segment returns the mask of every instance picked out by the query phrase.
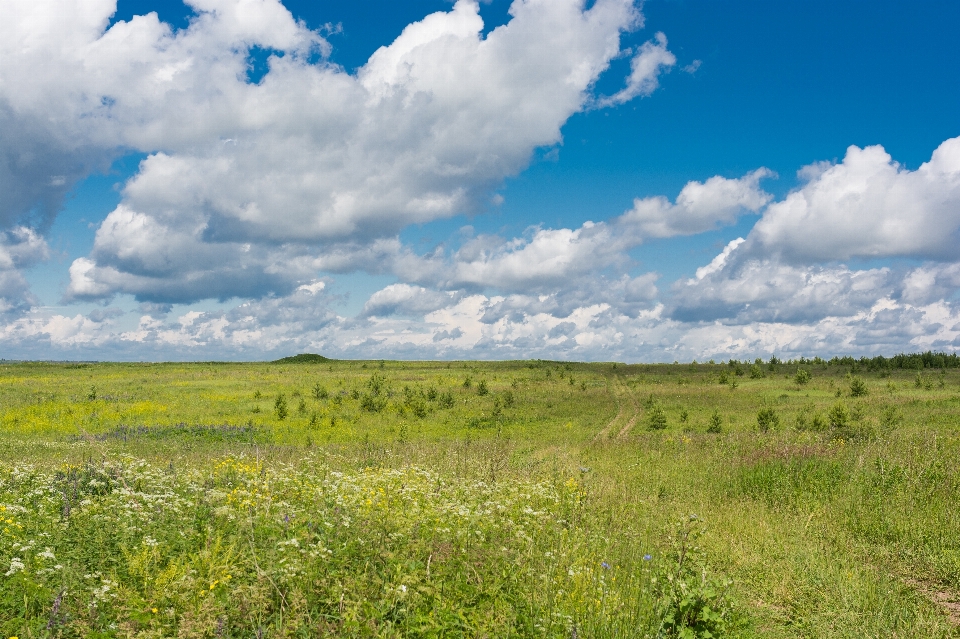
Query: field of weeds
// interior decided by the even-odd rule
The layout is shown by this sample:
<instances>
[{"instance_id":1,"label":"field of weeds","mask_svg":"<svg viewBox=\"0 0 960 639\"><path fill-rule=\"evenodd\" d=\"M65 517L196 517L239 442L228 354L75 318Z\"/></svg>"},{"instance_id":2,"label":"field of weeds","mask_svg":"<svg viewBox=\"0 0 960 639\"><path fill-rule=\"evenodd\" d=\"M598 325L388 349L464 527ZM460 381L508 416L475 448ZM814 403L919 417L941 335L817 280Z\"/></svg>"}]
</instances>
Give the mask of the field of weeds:
<instances>
[{"instance_id":1,"label":"field of weeds","mask_svg":"<svg viewBox=\"0 0 960 639\"><path fill-rule=\"evenodd\" d=\"M928 358L908 367L849 360L655 365L587 364L548 362L286 362L267 364L0 364L0 635L8 637L956 637L960 630L960 372Z\"/></svg>"}]
</instances>

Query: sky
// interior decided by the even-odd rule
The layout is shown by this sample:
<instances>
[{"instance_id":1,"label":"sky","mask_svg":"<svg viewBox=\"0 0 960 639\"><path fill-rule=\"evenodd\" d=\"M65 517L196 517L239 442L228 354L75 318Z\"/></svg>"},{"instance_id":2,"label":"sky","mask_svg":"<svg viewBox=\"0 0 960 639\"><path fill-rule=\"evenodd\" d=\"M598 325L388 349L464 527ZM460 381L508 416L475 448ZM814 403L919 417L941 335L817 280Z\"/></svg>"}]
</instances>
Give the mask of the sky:
<instances>
[{"instance_id":1,"label":"sky","mask_svg":"<svg viewBox=\"0 0 960 639\"><path fill-rule=\"evenodd\" d=\"M0 4L0 358L58 360L267 360L302 352L361 359L525 359L648 362L960 351L960 37L960 3L944 1L568 0L356 2L301 0L7 0Z\"/></svg>"}]
</instances>

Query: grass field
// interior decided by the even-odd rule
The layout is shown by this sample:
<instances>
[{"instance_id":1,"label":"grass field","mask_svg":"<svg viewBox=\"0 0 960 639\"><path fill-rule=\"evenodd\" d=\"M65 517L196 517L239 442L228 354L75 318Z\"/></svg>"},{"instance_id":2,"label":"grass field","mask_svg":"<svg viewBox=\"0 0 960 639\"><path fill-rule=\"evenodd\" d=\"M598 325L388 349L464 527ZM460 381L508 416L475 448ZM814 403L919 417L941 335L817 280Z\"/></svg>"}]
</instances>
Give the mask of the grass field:
<instances>
[{"instance_id":1,"label":"grass field","mask_svg":"<svg viewBox=\"0 0 960 639\"><path fill-rule=\"evenodd\" d=\"M917 637L960 637L960 369L861 371L849 365L767 363L640 365L534 362L326 362L264 364L0 364L0 633L4 637Z\"/></svg>"}]
</instances>

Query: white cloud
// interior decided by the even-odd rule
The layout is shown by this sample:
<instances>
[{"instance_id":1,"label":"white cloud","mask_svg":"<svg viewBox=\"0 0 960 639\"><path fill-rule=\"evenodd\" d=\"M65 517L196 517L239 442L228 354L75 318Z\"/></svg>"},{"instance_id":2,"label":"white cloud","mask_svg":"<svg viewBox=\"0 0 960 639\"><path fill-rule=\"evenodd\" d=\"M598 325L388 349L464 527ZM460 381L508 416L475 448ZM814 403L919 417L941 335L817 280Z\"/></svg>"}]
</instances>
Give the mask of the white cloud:
<instances>
[{"instance_id":1,"label":"white cloud","mask_svg":"<svg viewBox=\"0 0 960 639\"><path fill-rule=\"evenodd\" d=\"M46 242L34 231L25 227L18 227L0 234L0 318L21 313L28 309L35 301L29 290L29 287L20 270L48 258L49 252Z\"/></svg>"},{"instance_id":2,"label":"white cloud","mask_svg":"<svg viewBox=\"0 0 960 639\"><path fill-rule=\"evenodd\" d=\"M768 169L760 168L736 180L715 176L703 182L691 181L683 188L673 204L661 196L635 199L633 208L622 216L619 221L624 226L632 227L634 233L646 238L660 238L701 233L725 225L733 224L744 211L757 212L770 202L772 196L759 188L759 180L776 175Z\"/></svg>"},{"instance_id":3,"label":"white cloud","mask_svg":"<svg viewBox=\"0 0 960 639\"><path fill-rule=\"evenodd\" d=\"M887 268L852 270L843 266L796 266L768 259L732 259L731 243L719 257L725 258L718 269L698 272L698 278L676 284L671 316L682 321L711 321L720 319L741 324L756 322L781 322L798 323L816 321L829 316L850 316L872 306L877 300L895 294L898 286L897 277Z\"/></svg>"},{"instance_id":4,"label":"white cloud","mask_svg":"<svg viewBox=\"0 0 960 639\"><path fill-rule=\"evenodd\" d=\"M307 52L329 50L326 41L296 22L276 0L199 0L191 5L199 14L188 29L174 33L152 14L102 30L113 5L105 2L87 9L103 13L60 45L38 36L39 46L52 60L43 79L14 76L9 93L23 84L34 94L17 102L18 113L67 119L71 133L61 147L112 149L122 145L151 153L123 190L123 203L101 224L92 253L73 270L84 279L70 283L68 297L129 293L149 302L288 293L331 253L391 237L408 225L483 209L502 180L524 169L535 149L561 142L560 126L590 102L593 83L619 53L620 32L636 25L640 15L631 0L598 0L587 10L579 0L534 0L513 3L510 22L484 35L476 1L460 0L451 11L436 13L407 27L394 43L378 50L355 76L324 62L310 64ZM270 59L270 72L255 86L244 81L247 48L257 44L287 53ZM68 170L46 171L73 180ZM70 73L69 81L58 87L57 78Z\"/></svg>"},{"instance_id":5,"label":"white cloud","mask_svg":"<svg viewBox=\"0 0 960 639\"><path fill-rule=\"evenodd\" d=\"M550 310L558 305L548 295L535 297L470 295L448 298L447 304L421 317L388 316L354 320L337 315L329 306L331 299L322 289L314 294L302 288L289 296L245 303L226 311L172 311L165 320L141 315L130 328L123 328L131 316L117 317L115 312L72 317L33 311L0 327L0 337L6 357L52 357L94 359L269 359L298 352L318 352L337 357L443 358L502 359L538 357L601 361L680 361L750 357L890 353L905 350L960 350L960 307L948 301L914 304L883 296L857 310L799 322L760 320L747 323L706 321L685 322L670 318L661 304L628 314L604 303L583 303L562 316ZM495 312L507 302L512 312Z\"/></svg>"},{"instance_id":6,"label":"white cloud","mask_svg":"<svg viewBox=\"0 0 960 639\"><path fill-rule=\"evenodd\" d=\"M371 295L365 304L360 314L361 317L387 316L396 314L405 315L420 316L448 305L451 301L451 295L431 290L418 286L413 286L401 283L389 285Z\"/></svg>"},{"instance_id":7,"label":"white cloud","mask_svg":"<svg viewBox=\"0 0 960 639\"><path fill-rule=\"evenodd\" d=\"M849 147L842 162L835 165L818 163L801 170L800 175L808 182L779 202L771 204L748 238L756 254L780 254L786 259L797 262L844 260L854 258L907 257L946 260L960 259L960 137L944 141L934 152L930 160L913 172L896 163L881 146Z\"/></svg>"},{"instance_id":8,"label":"white cloud","mask_svg":"<svg viewBox=\"0 0 960 639\"><path fill-rule=\"evenodd\" d=\"M662 32L658 32L653 40L643 44L635 56L631 60L631 72L627 79L627 85L614 95L598 99L597 103L599 107L613 106L625 103L639 96L650 96L659 86L659 73L670 70L676 63L676 58L674 54L667 50L667 38Z\"/></svg>"},{"instance_id":9,"label":"white cloud","mask_svg":"<svg viewBox=\"0 0 960 639\"><path fill-rule=\"evenodd\" d=\"M806 182L781 201L770 204L745 240L739 238L731 243L709 264L697 270L695 279L677 283L670 316L685 321L708 321L716 319L743 324L774 321L798 324L834 317L853 316L872 307L878 300L893 298L917 307L953 298L960 285L960 175L960 137L944 141L928 161L912 172L900 166L878 145L861 149L851 145L842 163L814 163L798 172ZM900 267L853 269L837 261L855 258L890 258L895 257L944 261L907 269Z\"/></svg>"},{"instance_id":10,"label":"white cloud","mask_svg":"<svg viewBox=\"0 0 960 639\"><path fill-rule=\"evenodd\" d=\"M524 236L508 239L487 235L471 238L450 256L441 250L424 257L414 256L398 244L381 243L376 263L385 264L401 279L446 289L493 289L501 292L525 294L551 292L560 289L597 291L595 276L607 268L624 266L630 262L626 252L649 239L699 233L733 222L745 211L758 211L770 200L771 196L759 188L759 180L773 174L765 169L759 169L739 179L731 179L715 176L703 182L689 181L672 204L666 197L636 199L632 209L608 222L586 222L577 229L555 229L531 228ZM341 257L335 263L358 264L371 260L368 249L360 249L356 258ZM625 300L637 299L629 296Z\"/></svg>"}]
</instances>

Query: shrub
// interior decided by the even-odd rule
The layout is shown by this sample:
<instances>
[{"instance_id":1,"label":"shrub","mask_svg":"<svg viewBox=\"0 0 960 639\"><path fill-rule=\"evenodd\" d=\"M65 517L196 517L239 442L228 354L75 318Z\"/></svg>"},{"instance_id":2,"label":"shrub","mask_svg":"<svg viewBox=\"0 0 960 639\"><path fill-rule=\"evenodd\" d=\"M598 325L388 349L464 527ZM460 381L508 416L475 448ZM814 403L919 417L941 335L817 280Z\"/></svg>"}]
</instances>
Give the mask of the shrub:
<instances>
[{"instance_id":1,"label":"shrub","mask_svg":"<svg viewBox=\"0 0 960 639\"><path fill-rule=\"evenodd\" d=\"M375 373L368 382L368 386L371 392L374 396L378 396L385 391L386 383L386 378L382 375Z\"/></svg>"},{"instance_id":2,"label":"shrub","mask_svg":"<svg viewBox=\"0 0 960 639\"><path fill-rule=\"evenodd\" d=\"M760 432L766 432L780 425L779 417L772 407L765 407L760 409L757 416L757 425Z\"/></svg>"},{"instance_id":3,"label":"shrub","mask_svg":"<svg viewBox=\"0 0 960 639\"><path fill-rule=\"evenodd\" d=\"M765 375L760 365L755 364L750 367L750 379L762 379Z\"/></svg>"},{"instance_id":4,"label":"shrub","mask_svg":"<svg viewBox=\"0 0 960 639\"><path fill-rule=\"evenodd\" d=\"M667 428L667 421L666 414L663 408L659 403L655 403L649 410L648 423L650 430L661 430Z\"/></svg>"},{"instance_id":5,"label":"shrub","mask_svg":"<svg viewBox=\"0 0 960 639\"><path fill-rule=\"evenodd\" d=\"M444 393L439 396L438 404L440 408L447 409L453 408L455 402L452 393L448 391Z\"/></svg>"},{"instance_id":6,"label":"shrub","mask_svg":"<svg viewBox=\"0 0 960 639\"><path fill-rule=\"evenodd\" d=\"M318 400L324 400L328 398L329 394L326 388L322 386L318 381L314 387L312 391L314 398Z\"/></svg>"},{"instance_id":7,"label":"shrub","mask_svg":"<svg viewBox=\"0 0 960 639\"><path fill-rule=\"evenodd\" d=\"M681 423L685 423L688 421L689 417L689 412L685 408L681 410L679 418Z\"/></svg>"},{"instance_id":8,"label":"shrub","mask_svg":"<svg viewBox=\"0 0 960 639\"><path fill-rule=\"evenodd\" d=\"M827 421L821 413L816 413L812 419L811 424L811 430L819 432L825 431L828 425Z\"/></svg>"},{"instance_id":9,"label":"shrub","mask_svg":"<svg viewBox=\"0 0 960 639\"><path fill-rule=\"evenodd\" d=\"M807 384L810 380L810 373L806 369L798 368L795 378L795 382L799 385L803 385Z\"/></svg>"},{"instance_id":10,"label":"shrub","mask_svg":"<svg viewBox=\"0 0 960 639\"><path fill-rule=\"evenodd\" d=\"M477 394L481 396L488 395L489 391L487 384L485 380L480 380L477 386Z\"/></svg>"},{"instance_id":11,"label":"shrub","mask_svg":"<svg viewBox=\"0 0 960 639\"><path fill-rule=\"evenodd\" d=\"M722 419L718 411L714 411L709 421L709 424L707 428L708 433L722 433Z\"/></svg>"},{"instance_id":12,"label":"shrub","mask_svg":"<svg viewBox=\"0 0 960 639\"><path fill-rule=\"evenodd\" d=\"M285 419L288 415L288 411L287 402L285 397L282 393L277 396L274 405L274 409L276 417L281 421Z\"/></svg>"},{"instance_id":13,"label":"shrub","mask_svg":"<svg viewBox=\"0 0 960 639\"><path fill-rule=\"evenodd\" d=\"M364 393L360 399L360 408L369 412L380 412L386 407L387 403L386 398L379 395Z\"/></svg>"},{"instance_id":14,"label":"shrub","mask_svg":"<svg viewBox=\"0 0 960 639\"><path fill-rule=\"evenodd\" d=\"M720 371L718 378L718 383L726 385L729 381L729 377L726 371Z\"/></svg>"},{"instance_id":15,"label":"shrub","mask_svg":"<svg viewBox=\"0 0 960 639\"><path fill-rule=\"evenodd\" d=\"M850 418L849 412L846 406L842 401L838 401L831 409L828 414L829 423L832 428L839 429L845 428L849 424Z\"/></svg>"},{"instance_id":16,"label":"shrub","mask_svg":"<svg viewBox=\"0 0 960 639\"><path fill-rule=\"evenodd\" d=\"M889 431L894 429L903 423L903 413L895 406L890 406L883 411L880 419L880 423L884 430Z\"/></svg>"},{"instance_id":17,"label":"shrub","mask_svg":"<svg viewBox=\"0 0 960 639\"><path fill-rule=\"evenodd\" d=\"M413 413L417 418L422 419L427 416L427 407L425 403L422 398L418 397L408 403L410 408Z\"/></svg>"},{"instance_id":18,"label":"shrub","mask_svg":"<svg viewBox=\"0 0 960 639\"><path fill-rule=\"evenodd\" d=\"M470 376L467 376L464 381L463 383L463 387L468 389L471 388L472 384L472 380Z\"/></svg>"},{"instance_id":19,"label":"shrub","mask_svg":"<svg viewBox=\"0 0 960 639\"><path fill-rule=\"evenodd\" d=\"M852 397L862 397L868 395L868 389L863 379L859 377L852 377L850 384L850 392Z\"/></svg>"},{"instance_id":20,"label":"shrub","mask_svg":"<svg viewBox=\"0 0 960 639\"><path fill-rule=\"evenodd\" d=\"M305 400L301 397L299 401L297 410L300 415L305 415L307 411L307 406Z\"/></svg>"}]
</instances>

